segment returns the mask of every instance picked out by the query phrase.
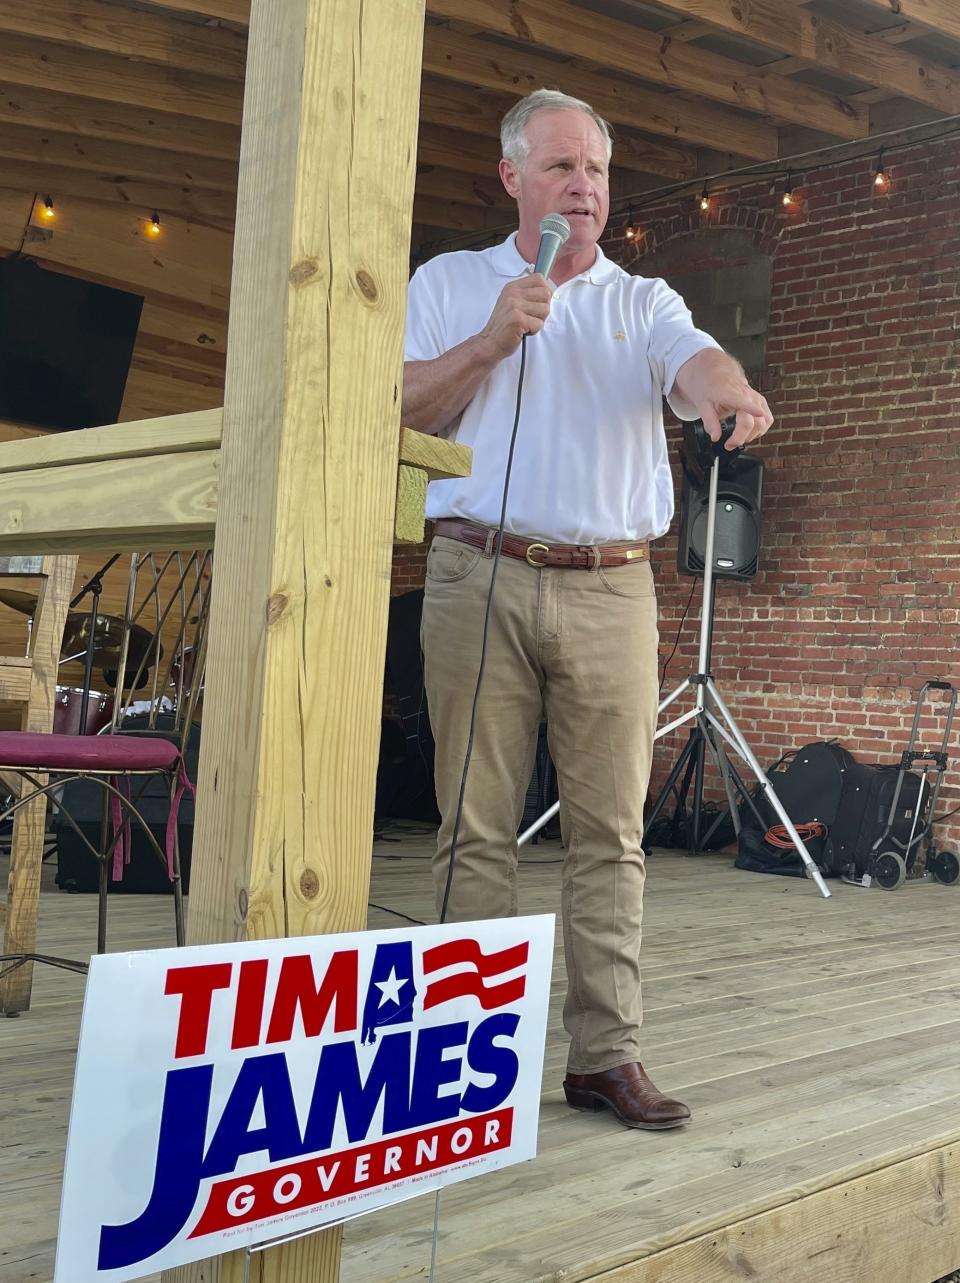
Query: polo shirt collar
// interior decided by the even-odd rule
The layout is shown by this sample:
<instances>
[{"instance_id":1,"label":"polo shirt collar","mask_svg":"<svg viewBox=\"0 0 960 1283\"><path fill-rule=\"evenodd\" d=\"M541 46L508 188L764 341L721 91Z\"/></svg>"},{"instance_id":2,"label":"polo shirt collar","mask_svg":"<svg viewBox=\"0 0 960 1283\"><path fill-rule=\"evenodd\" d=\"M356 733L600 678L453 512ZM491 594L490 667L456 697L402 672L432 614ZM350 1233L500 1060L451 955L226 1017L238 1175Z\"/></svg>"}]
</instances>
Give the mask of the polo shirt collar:
<instances>
[{"instance_id":1,"label":"polo shirt collar","mask_svg":"<svg viewBox=\"0 0 960 1283\"><path fill-rule=\"evenodd\" d=\"M496 272L500 275L511 278L516 278L521 276L532 267L519 252L516 245L516 233L512 233L507 239L496 246L490 252L490 262ZM615 280L620 271L617 265L607 258L598 245L596 249L596 257L592 266L572 280L586 280L593 284L606 284Z\"/></svg>"}]
</instances>

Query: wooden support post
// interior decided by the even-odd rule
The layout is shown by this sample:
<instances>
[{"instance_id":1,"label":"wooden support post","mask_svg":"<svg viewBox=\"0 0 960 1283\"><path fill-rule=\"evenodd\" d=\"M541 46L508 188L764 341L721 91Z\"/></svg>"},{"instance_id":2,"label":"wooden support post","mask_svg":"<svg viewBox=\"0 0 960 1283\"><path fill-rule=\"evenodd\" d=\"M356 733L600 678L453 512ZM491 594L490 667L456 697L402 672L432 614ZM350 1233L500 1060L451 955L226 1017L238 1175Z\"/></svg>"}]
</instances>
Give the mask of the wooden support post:
<instances>
[{"instance_id":1,"label":"wooden support post","mask_svg":"<svg viewBox=\"0 0 960 1283\"><path fill-rule=\"evenodd\" d=\"M281 20L268 0L254 0L250 31L227 365L215 577L188 929L191 943L362 929L366 920L397 470L402 349L418 111L424 0L287 0ZM327 1283L339 1274L340 1231L332 1231L254 1256L251 1278L259 1283ZM241 1253L164 1274L164 1280L241 1280Z\"/></svg>"},{"instance_id":2,"label":"wooden support post","mask_svg":"<svg viewBox=\"0 0 960 1283\"><path fill-rule=\"evenodd\" d=\"M48 734L52 728L59 656L78 559L74 556L45 557L42 567L43 579L31 641L31 662L29 667L16 667L15 672L28 674L29 688L21 722L23 731ZM36 953L37 922L47 801L45 796L38 796L23 806L14 816L2 954ZM9 1016L29 1009L33 974L33 962L28 962L9 972L0 982L0 1010ZM46 783L47 777L39 774L40 783Z\"/></svg>"},{"instance_id":3,"label":"wooden support post","mask_svg":"<svg viewBox=\"0 0 960 1283\"><path fill-rule=\"evenodd\" d=\"M396 542L402 544L418 544L423 542L425 534L425 523L424 518L428 481L427 474L421 469L414 468L401 464L398 470L396 502L396 514L394 536Z\"/></svg>"}]
</instances>

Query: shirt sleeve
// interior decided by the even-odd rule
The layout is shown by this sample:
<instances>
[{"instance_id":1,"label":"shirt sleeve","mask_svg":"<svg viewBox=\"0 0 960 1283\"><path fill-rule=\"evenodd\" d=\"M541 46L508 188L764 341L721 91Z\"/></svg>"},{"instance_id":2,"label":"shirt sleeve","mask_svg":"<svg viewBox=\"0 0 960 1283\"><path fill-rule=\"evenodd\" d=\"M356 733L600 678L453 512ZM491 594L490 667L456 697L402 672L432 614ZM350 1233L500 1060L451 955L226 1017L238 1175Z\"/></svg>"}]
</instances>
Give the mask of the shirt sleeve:
<instances>
[{"instance_id":1,"label":"shirt sleeve","mask_svg":"<svg viewBox=\"0 0 960 1283\"><path fill-rule=\"evenodd\" d=\"M430 269L430 264L425 264L417 269L408 286L404 357L406 361L432 360L443 354L447 349L442 311L442 283L439 272Z\"/></svg>"},{"instance_id":2,"label":"shirt sleeve","mask_svg":"<svg viewBox=\"0 0 960 1283\"><path fill-rule=\"evenodd\" d=\"M653 374L674 413L682 420L694 420L697 416L696 408L673 389L679 368L699 351L709 348L721 350L721 346L707 333L696 328L689 310L680 295L661 280L656 280L652 298L648 355Z\"/></svg>"}]
</instances>

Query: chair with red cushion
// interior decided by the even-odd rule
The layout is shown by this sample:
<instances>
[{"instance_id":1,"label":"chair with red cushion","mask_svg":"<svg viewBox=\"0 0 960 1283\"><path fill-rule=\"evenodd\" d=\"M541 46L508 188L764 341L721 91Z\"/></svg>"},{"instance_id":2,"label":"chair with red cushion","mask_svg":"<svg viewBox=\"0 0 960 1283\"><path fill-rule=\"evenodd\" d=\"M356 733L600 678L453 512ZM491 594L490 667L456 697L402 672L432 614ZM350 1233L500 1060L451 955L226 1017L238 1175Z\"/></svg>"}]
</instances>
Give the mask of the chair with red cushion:
<instances>
[{"instance_id":1,"label":"chair with red cushion","mask_svg":"<svg viewBox=\"0 0 960 1283\"><path fill-rule=\"evenodd\" d=\"M195 782L188 777L184 755L188 736L201 702L213 555L204 551L134 554L131 559L127 601L121 633L99 649L96 634L89 641L106 681L116 687L111 722L97 734L0 732L0 770L19 775L26 784L19 796L0 816L2 822L36 795L53 795L53 804L99 863L97 953L106 950L107 895L110 875L118 882L130 857L130 823L136 820L172 883L177 944L185 943L177 816L184 790L194 791ZM65 786L77 780L92 781L102 789L104 802L99 844L90 841L67 808ZM169 805L164 845L160 845L137 806L148 785L159 777L165 782ZM124 728L132 716L138 729Z\"/></svg>"}]
</instances>

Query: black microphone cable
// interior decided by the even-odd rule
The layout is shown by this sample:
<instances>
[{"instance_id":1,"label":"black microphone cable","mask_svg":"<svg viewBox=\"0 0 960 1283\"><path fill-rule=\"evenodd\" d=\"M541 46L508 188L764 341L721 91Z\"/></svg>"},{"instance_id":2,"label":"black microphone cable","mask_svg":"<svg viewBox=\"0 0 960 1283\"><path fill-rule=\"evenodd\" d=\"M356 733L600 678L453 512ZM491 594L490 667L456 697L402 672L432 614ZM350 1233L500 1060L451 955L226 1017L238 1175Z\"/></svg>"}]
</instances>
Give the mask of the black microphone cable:
<instances>
[{"instance_id":1,"label":"black microphone cable","mask_svg":"<svg viewBox=\"0 0 960 1283\"><path fill-rule=\"evenodd\" d=\"M479 662L458 799L453 828L446 880L439 921L444 924L448 909L464 803L466 783L473 749L478 705L484 671L490 622L498 569L502 551L502 543L514 454L519 424L526 359L526 345L528 335L524 334L521 340L521 356L518 376L515 412L506 466L499 523L495 540L495 552L486 602Z\"/></svg>"}]
</instances>

